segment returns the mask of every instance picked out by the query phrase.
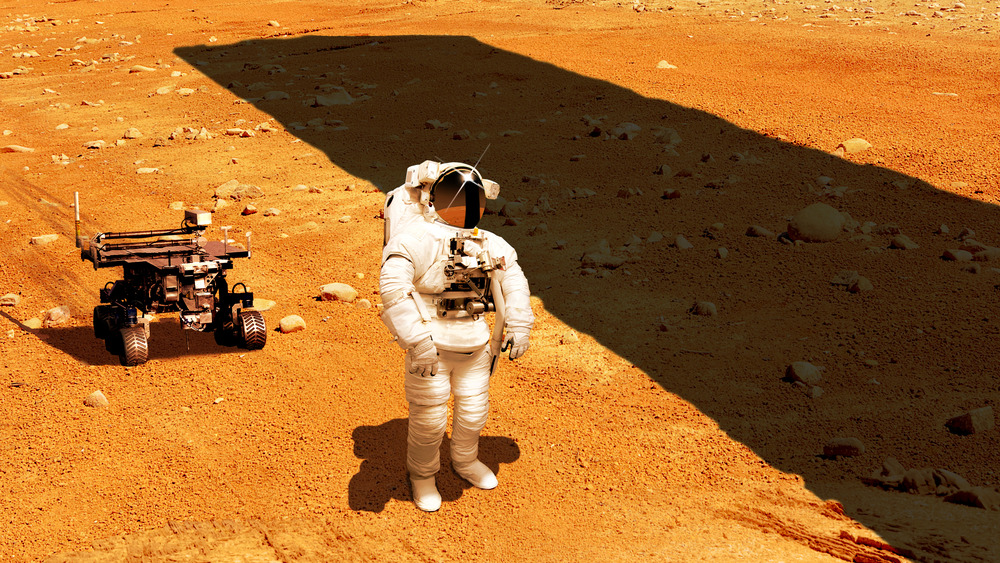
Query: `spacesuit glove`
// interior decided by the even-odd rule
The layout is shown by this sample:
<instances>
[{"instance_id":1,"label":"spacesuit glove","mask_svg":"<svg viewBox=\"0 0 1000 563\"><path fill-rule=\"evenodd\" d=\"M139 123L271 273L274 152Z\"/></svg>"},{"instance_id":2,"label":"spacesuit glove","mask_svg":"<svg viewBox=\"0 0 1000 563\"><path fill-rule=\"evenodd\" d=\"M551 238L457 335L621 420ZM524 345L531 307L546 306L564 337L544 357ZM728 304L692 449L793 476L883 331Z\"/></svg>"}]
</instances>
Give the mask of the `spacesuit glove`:
<instances>
[{"instance_id":1,"label":"spacesuit glove","mask_svg":"<svg viewBox=\"0 0 1000 563\"><path fill-rule=\"evenodd\" d=\"M438 357L436 347L431 338L427 337L416 345L410 352L411 353L409 370L411 374L415 374L422 377L435 376L437 372Z\"/></svg>"},{"instance_id":2,"label":"spacesuit glove","mask_svg":"<svg viewBox=\"0 0 1000 563\"><path fill-rule=\"evenodd\" d=\"M509 359L514 360L520 357L526 352L529 347L529 339L530 329L520 328L508 329L505 339L503 350L509 349Z\"/></svg>"}]
</instances>

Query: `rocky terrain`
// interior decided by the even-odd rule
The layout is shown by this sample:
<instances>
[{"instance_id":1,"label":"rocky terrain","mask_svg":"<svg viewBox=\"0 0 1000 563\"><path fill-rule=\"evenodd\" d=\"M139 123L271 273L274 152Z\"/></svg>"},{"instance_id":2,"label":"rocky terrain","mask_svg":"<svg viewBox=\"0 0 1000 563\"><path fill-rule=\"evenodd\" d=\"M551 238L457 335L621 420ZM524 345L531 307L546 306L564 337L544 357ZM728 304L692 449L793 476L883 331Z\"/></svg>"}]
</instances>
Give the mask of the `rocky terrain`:
<instances>
[{"instance_id":1,"label":"rocky terrain","mask_svg":"<svg viewBox=\"0 0 1000 563\"><path fill-rule=\"evenodd\" d=\"M262 2L251 7L223 2L23 2L0 9L0 351L0 538L0 559L15 561L637 560L996 561L1000 523L997 342L1000 289L1000 190L997 97L1000 6L993 2L590 2L550 1ZM444 465L439 482L445 501L440 513L423 514L412 505L403 465L406 424L399 351L378 318L383 194L402 182L406 167L426 159L474 162L502 191L481 225L514 244L532 287L536 325L527 356L499 364L481 455L502 483L493 492L473 489ZM84 233L173 227L189 206L214 211L208 238L253 231L253 258L239 261L229 277L252 288L270 328L265 349L251 352L218 346L211 335L181 330L174 314L152 321L149 363L123 368L93 335L91 314L101 288L120 272L93 269L74 245L74 192L79 192Z\"/></svg>"}]
</instances>

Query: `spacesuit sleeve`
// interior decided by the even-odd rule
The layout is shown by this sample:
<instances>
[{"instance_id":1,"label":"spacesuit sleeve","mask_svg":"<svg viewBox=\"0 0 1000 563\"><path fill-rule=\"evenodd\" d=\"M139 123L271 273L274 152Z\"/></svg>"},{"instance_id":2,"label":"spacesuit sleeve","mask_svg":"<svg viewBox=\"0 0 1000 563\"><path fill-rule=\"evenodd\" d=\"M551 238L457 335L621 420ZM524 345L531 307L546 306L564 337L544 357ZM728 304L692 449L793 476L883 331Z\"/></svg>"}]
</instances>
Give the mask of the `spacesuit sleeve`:
<instances>
[{"instance_id":1,"label":"spacesuit sleeve","mask_svg":"<svg viewBox=\"0 0 1000 563\"><path fill-rule=\"evenodd\" d=\"M380 274L380 292L384 306L384 310L380 318L403 349L410 349L431 336L430 326L422 317L416 301L419 297L413 294L414 264L402 253L392 253L384 259Z\"/></svg>"},{"instance_id":2,"label":"spacesuit sleeve","mask_svg":"<svg viewBox=\"0 0 1000 563\"><path fill-rule=\"evenodd\" d=\"M508 329L524 329L529 330L533 327L534 317L530 303L530 292L527 280L517 260L516 252L511 246L501 239L502 244L498 245L505 250L504 255L506 262L505 269L496 273L503 294L505 306L505 321Z\"/></svg>"}]
</instances>

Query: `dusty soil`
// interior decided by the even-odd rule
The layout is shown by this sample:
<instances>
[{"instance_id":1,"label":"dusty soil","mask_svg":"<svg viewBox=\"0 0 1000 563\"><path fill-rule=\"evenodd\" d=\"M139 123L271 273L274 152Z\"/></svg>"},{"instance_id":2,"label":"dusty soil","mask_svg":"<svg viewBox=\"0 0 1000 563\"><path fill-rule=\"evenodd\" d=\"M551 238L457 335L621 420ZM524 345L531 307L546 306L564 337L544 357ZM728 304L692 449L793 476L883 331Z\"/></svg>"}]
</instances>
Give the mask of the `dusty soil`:
<instances>
[{"instance_id":1,"label":"dusty soil","mask_svg":"<svg viewBox=\"0 0 1000 563\"><path fill-rule=\"evenodd\" d=\"M4 8L0 42L1 145L34 149L0 154L0 294L19 293L20 304L2 308L0 414L0 559L19 561L625 560L1000 561L1000 512L865 484L890 456L906 467L953 470L975 487L998 487L997 427L966 436L949 433L944 421L973 409L1000 406L997 361L999 263L942 261L965 227L984 245L1000 245L997 22L996 3L802 2L277 2L17 2ZM322 283L345 282L376 306L383 192L401 183L406 167L428 158L476 162L485 175L501 183L503 197L528 203L516 226L493 214L482 223L514 244L532 285L537 322L529 354L499 367L481 455L502 481L496 491L473 490L445 465L438 481L446 502L439 513L423 514L412 505L403 467L406 415L400 375L402 356L371 307L316 300ZM241 215L245 200L216 211L213 225L253 232L254 255L229 274L277 305L264 313L270 328L292 313L307 320L303 333L270 332L265 349L254 352L218 347L210 334L183 332L172 314L153 322L149 363L123 368L92 335L90 312L103 285L121 274L82 262L73 241L73 192L80 192L84 232L173 227L182 215L170 203L213 209L215 188L230 179L261 187L258 209L279 208L280 216ZM782 234L790 216L814 202L827 202L857 221L834 242L797 245L744 234L754 224ZM619 267L584 271L579 258L603 239L628 262ZM821 393L781 379L794 360L822 366ZM24 323L64 304L75 314L67 324L32 330ZM824 444L837 437L860 439L864 454L824 458ZM854 294L829 282L842 269L870 279L874 289ZM865 138L872 148L838 157L830 153L850 138ZM177 127L206 128L212 139L168 138ZM643 128L629 141L606 135L624 121ZM911 251L888 248L896 229L920 245ZM107 408L86 408L82 400L99 388L111 402ZM312 107L340 87L352 104ZM717 316L691 315L696 301L714 302ZM29 245L32 236L60 234L53 244ZM233 128L255 131L252 138L225 134Z\"/></svg>"}]
</instances>

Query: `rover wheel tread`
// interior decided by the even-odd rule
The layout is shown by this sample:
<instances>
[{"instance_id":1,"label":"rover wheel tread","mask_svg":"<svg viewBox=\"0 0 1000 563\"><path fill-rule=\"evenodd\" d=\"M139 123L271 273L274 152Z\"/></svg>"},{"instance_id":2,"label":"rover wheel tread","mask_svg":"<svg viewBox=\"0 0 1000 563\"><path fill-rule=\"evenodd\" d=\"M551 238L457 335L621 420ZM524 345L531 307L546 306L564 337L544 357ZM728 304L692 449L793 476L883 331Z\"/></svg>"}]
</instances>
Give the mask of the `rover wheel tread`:
<instances>
[{"instance_id":1,"label":"rover wheel tread","mask_svg":"<svg viewBox=\"0 0 1000 563\"><path fill-rule=\"evenodd\" d=\"M261 349L265 346L267 337L266 326L263 316L259 311L248 311L244 310L239 313L240 326L241 330L241 338L243 347L249 350L257 350Z\"/></svg>"},{"instance_id":2,"label":"rover wheel tread","mask_svg":"<svg viewBox=\"0 0 1000 563\"><path fill-rule=\"evenodd\" d=\"M146 362L148 358L148 345L145 333L145 328L141 325L136 325L131 327L121 329L121 334L123 347L120 356L121 364L125 366L133 366L140 365Z\"/></svg>"}]
</instances>

